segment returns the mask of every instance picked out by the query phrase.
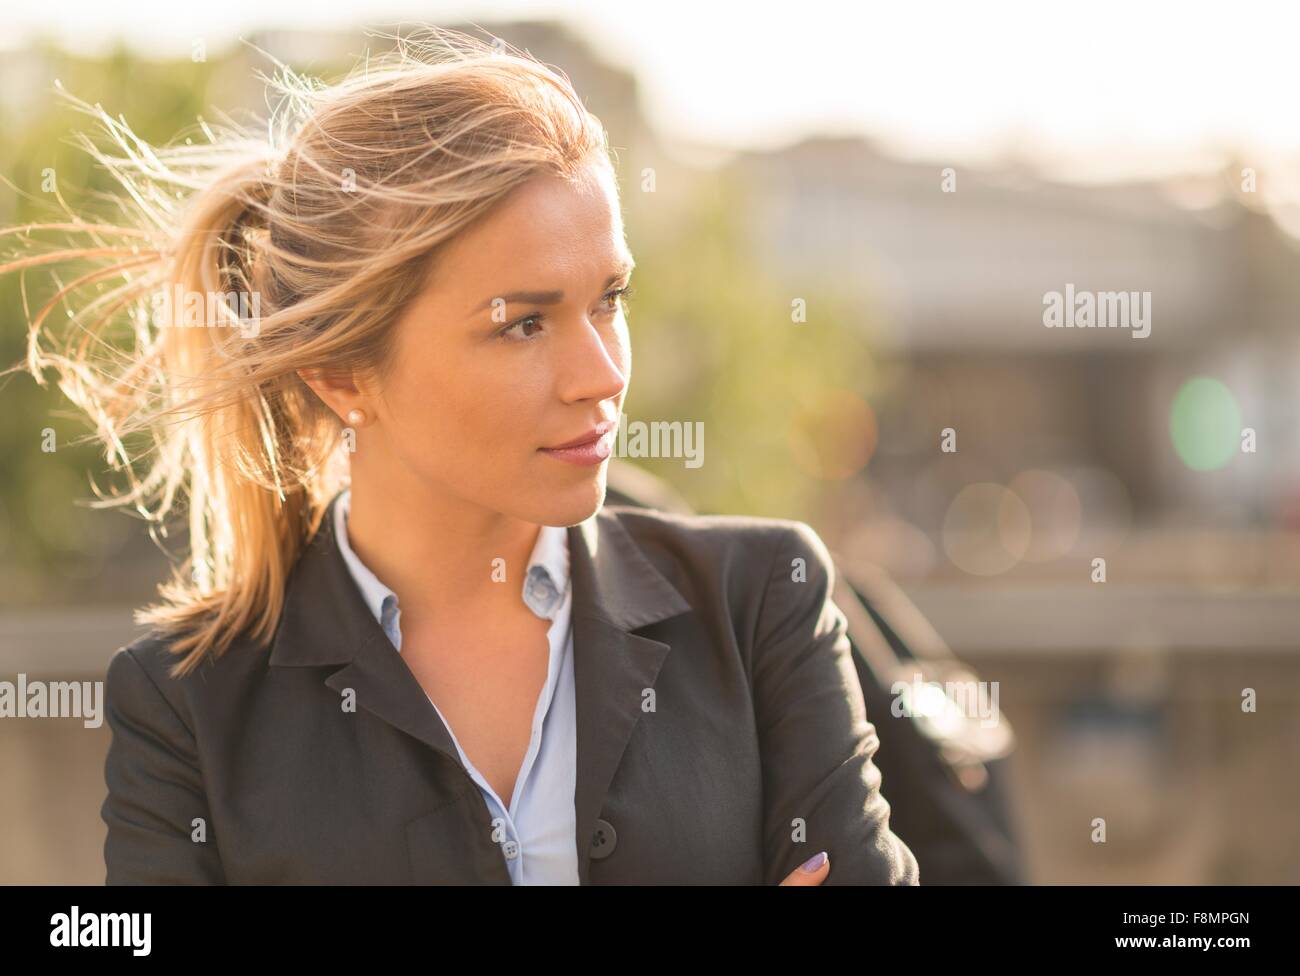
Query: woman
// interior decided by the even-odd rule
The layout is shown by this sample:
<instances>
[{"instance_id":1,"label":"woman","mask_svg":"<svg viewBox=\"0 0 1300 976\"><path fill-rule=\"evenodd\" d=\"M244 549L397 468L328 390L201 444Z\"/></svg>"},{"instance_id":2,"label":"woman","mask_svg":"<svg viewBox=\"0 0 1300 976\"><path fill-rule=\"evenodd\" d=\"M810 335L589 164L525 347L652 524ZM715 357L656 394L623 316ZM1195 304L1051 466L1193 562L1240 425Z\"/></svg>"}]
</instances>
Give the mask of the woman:
<instances>
[{"instance_id":1,"label":"woman","mask_svg":"<svg viewBox=\"0 0 1300 976\"><path fill-rule=\"evenodd\" d=\"M287 109L266 146L233 139L163 152L147 148L109 117L141 226L88 228L98 246L25 258L25 267L76 258L105 262L33 317L29 368L54 367L134 480L118 498L160 520L186 498L190 558L139 617L152 631L111 658L105 688L113 739L105 768L108 883L916 883L916 860L890 829L875 753L823 542L804 522L603 508L606 469L631 370L624 304L632 270L604 131L561 76L516 51L501 53L460 34L434 32L435 42L323 90L283 73ZM83 307L63 348L44 341L48 310L116 274L123 285ZM119 308L136 323L134 354L91 358ZM156 441L142 472L124 438L139 430Z\"/></svg>"}]
</instances>

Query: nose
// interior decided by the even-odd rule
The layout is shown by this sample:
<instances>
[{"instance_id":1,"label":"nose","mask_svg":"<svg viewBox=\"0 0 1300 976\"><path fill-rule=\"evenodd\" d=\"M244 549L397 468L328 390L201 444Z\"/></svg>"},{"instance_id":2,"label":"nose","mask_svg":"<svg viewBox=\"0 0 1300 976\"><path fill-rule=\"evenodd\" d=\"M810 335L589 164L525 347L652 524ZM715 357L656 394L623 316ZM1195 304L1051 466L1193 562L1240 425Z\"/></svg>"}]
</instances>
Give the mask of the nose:
<instances>
[{"instance_id":1,"label":"nose","mask_svg":"<svg viewBox=\"0 0 1300 976\"><path fill-rule=\"evenodd\" d=\"M565 402L600 401L618 397L625 392L630 370L630 347L627 341L625 328L616 322L604 327L585 318L582 328L575 330L577 337L567 356L567 368L562 371L563 378L561 394Z\"/></svg>"}]
</instances>

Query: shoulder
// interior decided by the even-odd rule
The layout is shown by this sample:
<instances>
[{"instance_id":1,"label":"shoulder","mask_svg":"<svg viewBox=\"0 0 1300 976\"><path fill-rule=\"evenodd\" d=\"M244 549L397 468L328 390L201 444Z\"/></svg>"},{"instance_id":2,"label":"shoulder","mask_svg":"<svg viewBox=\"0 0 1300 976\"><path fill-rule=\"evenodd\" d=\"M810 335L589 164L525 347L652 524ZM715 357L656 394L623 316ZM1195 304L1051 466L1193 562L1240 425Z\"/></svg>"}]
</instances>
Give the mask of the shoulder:
<instances>
[{"instance_id":1,"label":"shoulder","mask_svg":"<svg viewBox=\"0 0 1300 976\"><path fill-rule=\"evenodd\" d=\"M182 690L167 674L167 642L158 634L152 632L116 650L110 658L103 686L103 700L106 719L114 734L113 756L120 756L119 750L128 743L168 743L168 748L184 752L188 747L184 744L193 741L193 722L188 718Z\"/></svg>"},{"instance_id":2,"label":"shoulder","mask_svg":"<svg viewBox=\"0 0 1300 976\"><path fill-rule=\"evenodd\" d=\"M181 659L170 652L170 641L160 631L150 631L128 644L117 648L110 657L106 677L106 686L110 695L137 697L150 694L166 697L163 689L170 683L171 677L169 668Z\"/></svg>"},{"instance_id":3,"label":"shoulder","mask_svg":"<svg viewBox=\"0 0 1300 976\"><path fill-rule=\"evenodd\" d=\"M114 651L109 659L104 686L105 702L110 711L129 717L154 711L167 714L193 732L192 715L196 696L218 685L247 682L249 672L264 668L265 655L252 653L245 640L239 638L218 658L207 657L192 671L177 674L176 670L184 658L175 648L176 636L154 629Z\"/></svg>"}]
</instances>

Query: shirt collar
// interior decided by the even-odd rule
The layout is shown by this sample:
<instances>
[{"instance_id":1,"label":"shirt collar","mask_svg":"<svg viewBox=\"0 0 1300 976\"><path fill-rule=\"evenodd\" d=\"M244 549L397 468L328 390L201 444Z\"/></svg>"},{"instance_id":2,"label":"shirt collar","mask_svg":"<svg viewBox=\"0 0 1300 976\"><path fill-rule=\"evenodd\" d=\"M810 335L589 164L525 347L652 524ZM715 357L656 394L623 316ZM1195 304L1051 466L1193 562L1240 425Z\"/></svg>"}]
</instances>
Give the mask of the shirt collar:
<instances>
[{"instance_id":1,"label":"shirt collar","mask_svg":"<svg viewBox=\"0 0 1300 976\"><path fill-rule=\"evenodd\" d=\"M390 598L394 605L397 600L395 593L381 581L374 574L358 557L350 545L347 532L347 518L350 508L350 490L345 490L339 498L335 506L334 519L335 536L344 559L366 602L377 621L382 621L385 604Z\"/></svg>"},{"instance_id":2,"label":"shirt collar","mask_svg":"<svg viewBox=\"0 0 1300 976\"><path fill-rule=\"evenodd\" d=\"M570 571L567 528L542 525L526 569L521 595L525 604L539 617L552 619L561 605L570 583ZM346 489L339 497L334 512L334 528L340 551L369 608L377 621L383 623L386 613L391 614L397 609L398 597L358 557L350 545L347 532L347 519L350 508L350 489Z\"/></svg>"},{"instance_id":3,"label":"shirt collar","mask_svg":"<svg viewBox=\"0 0 1300 976\"><path fill-rule=\"evenodd\" d=\"M565 527L542 525L528 563L522 593L523 600L537 616L553 620L564 599L570 580L568 533Z\"/></svg>"}]
</instances>

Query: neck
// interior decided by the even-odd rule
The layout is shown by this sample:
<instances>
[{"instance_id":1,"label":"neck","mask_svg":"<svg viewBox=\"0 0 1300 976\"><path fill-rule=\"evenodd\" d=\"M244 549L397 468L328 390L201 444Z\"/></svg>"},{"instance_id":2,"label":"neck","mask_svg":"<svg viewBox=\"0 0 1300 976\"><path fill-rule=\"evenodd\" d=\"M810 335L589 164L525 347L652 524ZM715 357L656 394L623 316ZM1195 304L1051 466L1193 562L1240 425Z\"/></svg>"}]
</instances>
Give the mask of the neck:
<instances>
[{"instance_id":1,"label":"neck","mask_svg":"<svg viewBox=\"0 0 1300 976\"><path fill-rule=\"evenodd\" d=\"M348 522L348 541L358 556L397 595L403 618L440 619L465 613L468 608L480 611L508 607L518 600L529 558L537 541L540 526L484 508L437 490L405 487L388 483L377 485L354 470Z\"/></svg>"}]
</instances>

